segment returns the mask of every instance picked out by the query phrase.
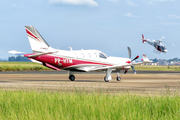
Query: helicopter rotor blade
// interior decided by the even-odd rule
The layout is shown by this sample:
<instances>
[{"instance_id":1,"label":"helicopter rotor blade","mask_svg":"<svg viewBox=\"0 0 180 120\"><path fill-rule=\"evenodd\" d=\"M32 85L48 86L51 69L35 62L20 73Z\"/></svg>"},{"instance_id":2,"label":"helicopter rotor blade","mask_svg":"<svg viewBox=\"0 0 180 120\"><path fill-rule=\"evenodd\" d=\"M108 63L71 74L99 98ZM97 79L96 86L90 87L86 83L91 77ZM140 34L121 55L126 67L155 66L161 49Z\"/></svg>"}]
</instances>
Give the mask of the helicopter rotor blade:
<instances>
[{"instance_id":1,"label":"helicopter rotor blade","mask_svg":"<svg viewBox=\"0 0 180 120\"><path fill-rule=\"evenodd\" d=\"M170 43L166 42L163 41L163 43L169 44L174 46L175 44Z\"/></svg>"}]
</instances>

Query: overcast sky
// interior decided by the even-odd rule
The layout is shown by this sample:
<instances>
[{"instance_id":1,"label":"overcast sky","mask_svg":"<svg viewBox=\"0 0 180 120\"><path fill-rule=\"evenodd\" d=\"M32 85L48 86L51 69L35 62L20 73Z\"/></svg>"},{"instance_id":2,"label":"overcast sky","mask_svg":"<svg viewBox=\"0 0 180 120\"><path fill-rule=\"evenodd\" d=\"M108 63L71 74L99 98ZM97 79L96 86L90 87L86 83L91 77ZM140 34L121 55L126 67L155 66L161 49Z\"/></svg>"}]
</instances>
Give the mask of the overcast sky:
<instances>
[{"instance_id":1,"label":"overcast sky","mask_svg":"<svg viewBox=\"0 0 180 120\"><path fill-rule=\"evenodd\" d=\"M0 58L5 59L12 55L7 53L7 51L14 50L30 53L32 53L24 26L27 25L33 25L40 33L51 47L67 50L71 47L75 50L86 49L96 49L103 52L109 56L128 57L127 47L130 46L132 53L132 57L139 55L146 54L149 58L168 59L177 57L180 58L180 46L179 48L180 40L180 0L0 0L0 5ZM159 39L164 36L163 42L166 42L175 44L175 46L163 43L169 51L165 54L157 54L153 52L154 48L147 44L143 44L141 40L141 36L143 33L146 39Z\"/></svg>"}]
</instances>

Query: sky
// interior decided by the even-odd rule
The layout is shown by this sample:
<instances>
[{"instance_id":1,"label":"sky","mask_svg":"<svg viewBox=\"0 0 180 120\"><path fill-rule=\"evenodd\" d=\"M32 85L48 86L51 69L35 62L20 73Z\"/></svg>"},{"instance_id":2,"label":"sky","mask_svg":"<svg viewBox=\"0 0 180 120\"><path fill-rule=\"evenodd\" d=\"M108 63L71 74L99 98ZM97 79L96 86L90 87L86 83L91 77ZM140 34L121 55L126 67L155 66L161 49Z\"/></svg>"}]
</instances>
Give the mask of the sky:
<instances>
[{"instance_id":1,"label":"sky","mask_svg":"<svg viewBox=\"0 0 180 120\"><path fill-rule=\"evenodd\" d=\"M153 59L155 58L160 59L169 59L177 57L180 58L179 50L180 51L179 43L180 44L180 0L12 0L4 1L0 0L0 59L6 59L12 55L6 52L13 50L21 51L27 53L32 53L24 26L29 25L33 25L39 32L51 47L68 51L71 46L73 50L88 49L92 49L99 50L109 56L124 57L128 57L127 47L130 47L132 52L132 58L138 55L142 58L142 54L146 54L148 58ZM153 39L157 40L162 38L164 36L163 43L169 52L158 54L153 52L154 48L147 44L143 44L141 38L143 33L146 39ZM175 45L167 44L171 43Z\"/></svg>"}]
</instances>

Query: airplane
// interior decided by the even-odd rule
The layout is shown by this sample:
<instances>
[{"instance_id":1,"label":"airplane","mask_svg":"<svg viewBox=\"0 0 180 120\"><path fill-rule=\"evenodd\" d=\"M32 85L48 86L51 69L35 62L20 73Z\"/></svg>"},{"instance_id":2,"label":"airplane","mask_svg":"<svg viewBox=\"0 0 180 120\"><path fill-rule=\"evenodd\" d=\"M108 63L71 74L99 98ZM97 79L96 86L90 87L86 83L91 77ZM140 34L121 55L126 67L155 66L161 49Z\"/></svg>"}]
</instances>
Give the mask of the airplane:
<instances>
[{"instance_id":1,"label":"airplane","mask_svg":"<svg viewBox=\"0 0 180 120\"><path fill-rule=\"evenodd\" d=\"M110 57L98 50L73 50L70 46L70 50L61 50L52 48L43 38L37 30L32 26L25 26L25 27L30 44L33 53L29 54L24 54L22 55L32 60L32 62L36 62L40 63L44 66L48 67L55 70L65 70L69 71L69 79L74 82L75 78L74 74L77 72L83 72L100 71L104 71L106 72L106 76L105 76L103 81L108 82L112 79L111 75L112 71L116 71L117 73L117 78L116 76L117 81L121 81L121 77L119 75L121 70L124 70L124 74L126 74L131 67L136 75L136 72L134 66L135 65L136 65L153 62L146 57L146 55L143 55L143 61L139 62L134 61L140 57L138 56L131 60L131 49L128 47L129 58L115 57Z\"/></svg>"},{"instance_id":2,"label":"airplane","mask_svg":"<svg viewBox=\"0 0 180 120\"><path fill-rule=\"evenodd\" d=\"M155 40L145 39L143 33L142 35L142 43L146 43L146 42L151 45L155 47L155 48L154 52L158 53L162 52L163 53L167 53L167 50L165 46L161 43L163 38L165 37L163 37L159 40Z\"/></svg>"}]
</instances>

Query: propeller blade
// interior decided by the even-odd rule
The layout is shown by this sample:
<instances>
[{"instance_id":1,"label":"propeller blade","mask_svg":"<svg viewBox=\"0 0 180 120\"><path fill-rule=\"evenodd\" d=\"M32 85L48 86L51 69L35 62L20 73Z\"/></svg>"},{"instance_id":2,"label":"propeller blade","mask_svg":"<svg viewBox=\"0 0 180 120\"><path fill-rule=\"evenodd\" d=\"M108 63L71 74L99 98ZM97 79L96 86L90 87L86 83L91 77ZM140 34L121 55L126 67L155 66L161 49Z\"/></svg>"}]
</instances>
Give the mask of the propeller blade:
<instances>
[{"instance_id":1,"label":"propeller blade","mask_svg":"<svg viewBox=\"0 0 180 120\"><path fill-rule=\"evenodd\" d=\"M139 58L139 56L137 56L132 60L131 61L131 62Z\"/></svg>"},{"instance_id":2,"label":"propeller blade","mask_svg":"<svg viewBox=\"0 0 180 120\"><path fill-rule=\"evenodd\" d=\"M124 75L129 71L127 70L125 70L124 73Z\"/></svg>"},{"instance_id":3,"label":"propeller blade","mask_svg":"<svg viewBox=\"0 0 180 120\"><path fill-rule=\"evenodd\" d=\"M127 47L128 51L129 59L131 59L131 51L130 47Z\"/></svg>"},{"instance_id":4,"label":"propeller blade","mask_svg":"<svg viewBox=\"0 0 180 120\"><path fill-rule=\"evenodd\" d=\"M136 74L136 70L135 70L134 66L131 66L132 70L133 70L134 74Z\"/></svg>"}]
</instances>

